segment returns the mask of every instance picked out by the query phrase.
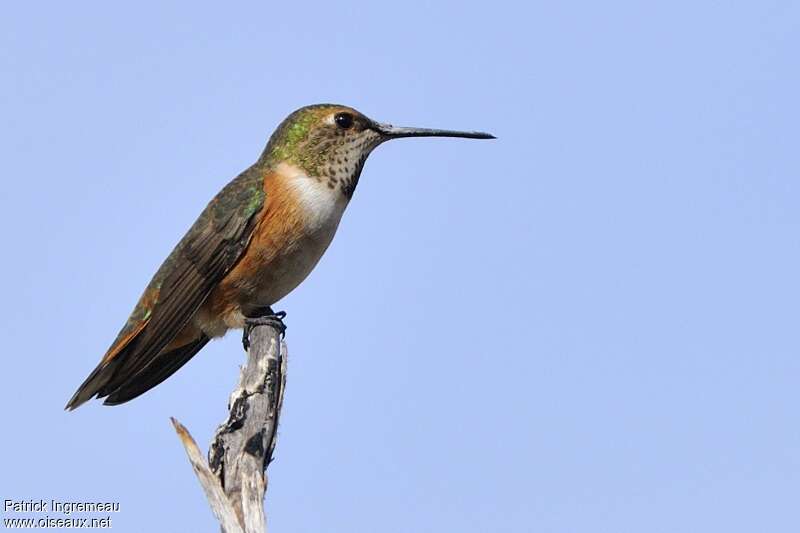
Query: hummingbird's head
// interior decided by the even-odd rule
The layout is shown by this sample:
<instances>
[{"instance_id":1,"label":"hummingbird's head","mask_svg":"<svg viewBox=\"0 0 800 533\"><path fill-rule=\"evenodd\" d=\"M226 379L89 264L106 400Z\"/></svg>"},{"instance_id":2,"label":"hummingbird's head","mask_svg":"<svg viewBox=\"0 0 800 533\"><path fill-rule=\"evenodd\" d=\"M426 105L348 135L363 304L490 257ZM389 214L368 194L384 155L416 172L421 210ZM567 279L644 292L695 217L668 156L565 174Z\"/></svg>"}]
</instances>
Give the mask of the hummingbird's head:
<instances>
[{"instance_id":1,"label":"hummingbird's head","mask_svg":"<svg viewBox=\"0 0 800 533\"><path fill-rule=\"evenodd\" d=\"M482 139L491 139L495 137L487 133L400 127L379 123L350 107L332 104L318 104L300 108L288 116L272 135L261 157L262 162L273 165L285 162L299 166L307 175L328 180L332 186L339 186L345 195L352 196L365 161L373 149L387 140L405 137L458 137Z\"/></svg>"}]
</instances>

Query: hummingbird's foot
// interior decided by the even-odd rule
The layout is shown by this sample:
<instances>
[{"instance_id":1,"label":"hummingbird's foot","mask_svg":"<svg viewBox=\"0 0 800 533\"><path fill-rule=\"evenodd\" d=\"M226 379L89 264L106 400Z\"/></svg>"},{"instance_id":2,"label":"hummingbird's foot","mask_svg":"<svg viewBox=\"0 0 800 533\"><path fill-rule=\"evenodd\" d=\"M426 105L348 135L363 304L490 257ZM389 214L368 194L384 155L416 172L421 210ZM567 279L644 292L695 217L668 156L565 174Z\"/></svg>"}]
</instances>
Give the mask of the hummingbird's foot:
<instances>
[{"instance_id":1,"label":"hummingbird's foot","mask_svg":"<svg viewBox=\"0 0 800 533\"><path fill-rule=\"evenodd\" d=\"M277 330L281 336L285 336L285 332L287 327L283 320L286 316L286 312L282 311L274 312L270 307L259 310L263 313L259 316L249 317L245 317L245 324L243 330L242 343L245 351L249 350L250 344L249 336L252 330L255 326L262 325L270 326Z\"/></svg>"}]
</instances>

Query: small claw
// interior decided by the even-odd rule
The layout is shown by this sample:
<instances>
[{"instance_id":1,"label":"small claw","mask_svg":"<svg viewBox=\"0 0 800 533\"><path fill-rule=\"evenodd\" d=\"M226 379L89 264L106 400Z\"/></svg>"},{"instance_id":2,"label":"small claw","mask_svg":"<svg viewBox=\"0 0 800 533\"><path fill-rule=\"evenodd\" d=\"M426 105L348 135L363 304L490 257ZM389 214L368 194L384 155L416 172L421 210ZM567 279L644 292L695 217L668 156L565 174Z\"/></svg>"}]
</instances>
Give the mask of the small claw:
<instances>
[{"instance_id":1,"label":"small claw","mask_svg":"<svg viewBox=\"0 0 800 533\"><path fill-rule=\"evenodd\" d=\"M242 342L242 343L244 351L249 351L250 343L249 339L249 335L251 327L246 324L245 325L243 329Z\"/></svg>"},{"instance_id":2,"label":"small claw","mask_svg":"<svg viewBox=\"0 0 800 533\"><path fill-rule=\"evenodd\" d=\"M250 345L249 336L254 326L261 325L267 325L272 327L279 331L279 334L283 337L287 328L283 320L286 316L286 311L273 312L268 308L268 314L255 317L245 317L243 332L242 343L245 351L249 350Z\"/></svg>"}]
</instances>

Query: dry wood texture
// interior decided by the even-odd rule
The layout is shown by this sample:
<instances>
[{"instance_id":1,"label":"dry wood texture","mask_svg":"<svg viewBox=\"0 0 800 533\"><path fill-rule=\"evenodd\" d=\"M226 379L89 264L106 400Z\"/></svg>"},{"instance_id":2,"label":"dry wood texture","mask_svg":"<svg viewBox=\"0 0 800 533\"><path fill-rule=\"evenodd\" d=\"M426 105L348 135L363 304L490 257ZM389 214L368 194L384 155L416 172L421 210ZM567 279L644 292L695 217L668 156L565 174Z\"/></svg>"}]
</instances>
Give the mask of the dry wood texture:
<instances>
[{"instance_id":1,"label":"dry wood texture","mask_svg":"<svg viewBox=\"0 0 800 533\"><path fill-rule=\"evenodd\" d=\"M285 388L287 352L279 331L270 325L258 325L251 330L247 364L241 369L239 382L229 399L229 417L217 430L206 461L189 432L176 419L171 420L185 448L192 466L202 486L212 510L219 521L224 533L266 533L264 498L267 487L266 469L272 459L275 446L279 417Z\"/></svg>"}]
</instances>

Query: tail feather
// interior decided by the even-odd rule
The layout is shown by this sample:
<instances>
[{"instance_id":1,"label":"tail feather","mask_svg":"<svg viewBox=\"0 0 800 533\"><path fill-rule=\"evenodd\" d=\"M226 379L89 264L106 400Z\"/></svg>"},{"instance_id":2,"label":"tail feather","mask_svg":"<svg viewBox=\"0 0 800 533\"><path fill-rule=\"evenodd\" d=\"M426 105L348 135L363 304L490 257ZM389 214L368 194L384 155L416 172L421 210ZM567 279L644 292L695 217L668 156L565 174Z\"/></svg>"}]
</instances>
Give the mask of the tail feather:
<instances>
[{"instance_id":1,"label":"tail feather","mask_svg":"<svg viewBox=\"0 0 800 533\"><path fill-rule=\"evenodd\" d=\"M95 396L112 378L119 364L118 360L113 360L106 362L101 362L90 374L77 390L67 403L65 409L71 411L75 409Z\"/></svg>"},{"instance_id":2,"label":"tail feather","mask_svg":"<svg viewBox=\"0 0 800 533\"><path fill-rule=\"evenodd\" d=\"M102 398L107 397L103 404L108 405L118 405L139 396L162 382L179 369L209 342L209 337L203 336L177 348L159 353L147 366L132 375L125 371L125 366L121 364L126 358L126 352L135 348L135 342L127 346L113 359L99 364L81 385L66 405L65 409L72 411L93 397Z\"/></svg>"},{"instance_id":3,"label":"tail feather","mask_svg":"<svg viewBox=\"0 0 800 533\"><path fill-rule=\"evenodd\" d=\"M204 336L183 346L160 354L147 366L131 378L125 381L107 395L103 405L119 405L137 397L161 383L179 369L201 349L208 343L210 337Z\"/></svg>"}]
</instances>

